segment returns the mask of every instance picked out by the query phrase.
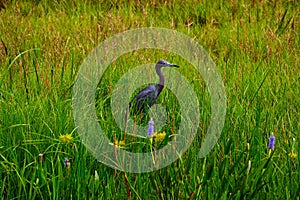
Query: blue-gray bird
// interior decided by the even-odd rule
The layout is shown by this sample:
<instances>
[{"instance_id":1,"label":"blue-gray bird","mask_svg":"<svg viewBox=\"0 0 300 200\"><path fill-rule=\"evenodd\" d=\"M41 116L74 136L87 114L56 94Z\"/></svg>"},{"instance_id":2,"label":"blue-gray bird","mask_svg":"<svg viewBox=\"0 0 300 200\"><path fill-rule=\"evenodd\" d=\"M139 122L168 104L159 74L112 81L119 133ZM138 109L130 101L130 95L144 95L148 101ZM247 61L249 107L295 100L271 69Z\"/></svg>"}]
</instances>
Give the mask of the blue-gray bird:
<instances>
[{"instance_id":1,"label":"blue-gray bird","mask_svg":"<svg viewBox=\"0 0 300 200\"><path fill-rule=\"evenodd\" d=\"M129 109L131 114L135 115L139 114L143 112L147 112L148 109L154 104L158 97L164 87L164 82L165 80L164 75L161 70L162 67L179 67L178 65L172 64L164 60L160 60L156 65L155 69L159 77L159 83L150 85L140 91L132 100L129 105Z\"/></svg>"}]
</instances>

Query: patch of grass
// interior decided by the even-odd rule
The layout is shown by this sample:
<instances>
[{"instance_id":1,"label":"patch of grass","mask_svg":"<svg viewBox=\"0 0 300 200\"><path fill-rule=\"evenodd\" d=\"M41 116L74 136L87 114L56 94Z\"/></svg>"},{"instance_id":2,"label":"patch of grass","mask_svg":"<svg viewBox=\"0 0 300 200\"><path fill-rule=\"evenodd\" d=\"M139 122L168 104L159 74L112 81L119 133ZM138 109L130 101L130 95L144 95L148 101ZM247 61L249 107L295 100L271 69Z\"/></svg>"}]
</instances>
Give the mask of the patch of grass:
<instances>
[{"instance_id":1,"label":"patch of grass","mask_svg":"<svg viewBox=\"0 0 300 200\"><path fill-rule=\"evenodd\" d=\"M258 199L263 196L267 199L299 199L300 163L299 113L300 97L299 76L299 1L201 1L155 1L151 2L135 1L57 1L39 1L1 1L0 6L0 195L5 199L72 199L127 199ZM211 152L203 159L198 158L198 152L209 125L210 117L210 97L204 82L191 65L178 56L159 50L142 50L125 54L112 63L98 84L96 105L99 122L113 144L115 139L122 140L125 134L117 128L110 110L112 92L120 77L135 66L164 59L182 66L178 71L186 77L198 96L200 108L200 122L197 134L190 148L176 161L167 167L151 173L134 174L117 171L99 162L89 153L77 134L72 112L72 89L79 67L90 51L107 38L125 30L149 26L173 29L181 32L193 38L206 49L216 64L222 76L228 99L226 120L222 134ZM168 137L176 133L178 108L176 97L167 88L157 100L168 109L167 125L160 131L165 131ZM126 144L129 151L140 151L140 144L149 145L149 141L139 141L134 137L129 137ZM275 151L270 152L267 147L270 134L276 135ZM59 135L72 134L72 138L67 144L60 140ZM70 166L65 165L65 158L69 158ZM167 145L168 140L164 140L161 145Z\"/></svg>"}]
</instances>

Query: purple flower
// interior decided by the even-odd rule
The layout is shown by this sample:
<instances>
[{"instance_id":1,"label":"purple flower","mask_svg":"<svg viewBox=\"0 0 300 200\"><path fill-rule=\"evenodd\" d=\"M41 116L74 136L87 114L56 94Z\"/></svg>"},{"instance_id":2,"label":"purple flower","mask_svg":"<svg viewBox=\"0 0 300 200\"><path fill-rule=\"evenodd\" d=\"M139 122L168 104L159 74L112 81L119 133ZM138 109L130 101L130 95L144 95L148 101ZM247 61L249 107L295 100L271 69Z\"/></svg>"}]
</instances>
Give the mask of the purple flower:
<instances>
[{"instance_id":1,"label":"purple flower","mask_svg":"<svg viewBox=\"0 0 300 200\"><path fill-rule=\"evenodd\" d=\"M151 119L148 123L149 127L148 125L148 137L152 137L154 132L154 121Z\"/></svg>"},{"instance_id":2,"label":"purple flower","mask_svg":"<svg viewBox=\"0 0 300 200\"><path fill-rule=\"evenodd\" d=\"M71 167L70 166L70 162L68 158L64 158L64 166L67 168Z\"/></svg>"},{"instance_id":3,"label":"purple flower","mask_svg":"<svg viewBox=\"0 0 300 200\"><path fill-rule=\"evenodd\" d=\"M271 135L269 139L269 143L268 148L274 150L275 144L275 136L273 135Z\"/></svg>"}]
</instances>

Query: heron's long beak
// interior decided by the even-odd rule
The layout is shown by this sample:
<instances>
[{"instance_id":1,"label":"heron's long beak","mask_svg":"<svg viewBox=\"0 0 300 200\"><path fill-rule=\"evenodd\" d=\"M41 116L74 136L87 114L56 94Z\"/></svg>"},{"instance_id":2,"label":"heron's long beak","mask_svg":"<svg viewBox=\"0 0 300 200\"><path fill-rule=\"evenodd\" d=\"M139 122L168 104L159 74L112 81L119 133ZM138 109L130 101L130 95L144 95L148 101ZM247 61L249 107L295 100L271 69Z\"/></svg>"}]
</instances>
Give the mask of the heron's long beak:
<instances>
[{"instance_id":1,"label":"heron's long beak","mask_svg":"<svg viewBox=\"0 0 300 200\"><path fill-rule=\"evenodd\" d=\"M179 66L174 64L170 65L173 67L175 67L179 68Z\"/></svg>"},{"instance_id":2,"label":"heron's long beak","mask_svg":"<svg viewBox=\"0 0 300 200\"><path fill-rule=\"evenodd\" d=\"M171 63L168 63L167 66L174 67L175 67L179 68L179 66Z\"/></svg>"}]
</instances>

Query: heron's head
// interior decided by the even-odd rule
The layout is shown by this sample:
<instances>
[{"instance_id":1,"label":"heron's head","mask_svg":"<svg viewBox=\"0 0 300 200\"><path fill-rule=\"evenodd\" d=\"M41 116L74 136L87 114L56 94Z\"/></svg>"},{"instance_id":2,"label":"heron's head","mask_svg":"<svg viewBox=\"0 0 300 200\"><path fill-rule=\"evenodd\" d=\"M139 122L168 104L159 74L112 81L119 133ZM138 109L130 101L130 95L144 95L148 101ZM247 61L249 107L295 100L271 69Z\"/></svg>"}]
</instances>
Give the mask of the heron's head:
<instances>
[{"instance_id":1,"label":"heron's head","mask_svg":"<svg viewBox=\"0 0 300 200\"><path fill-rule=\"evenodd\" d=\"M160 67L166 67L164 66L175 67L179 67L179 66L168 62L164 60L161 60L157 62L159 63L155 64Z\"/></svg>"}]
</instances>

